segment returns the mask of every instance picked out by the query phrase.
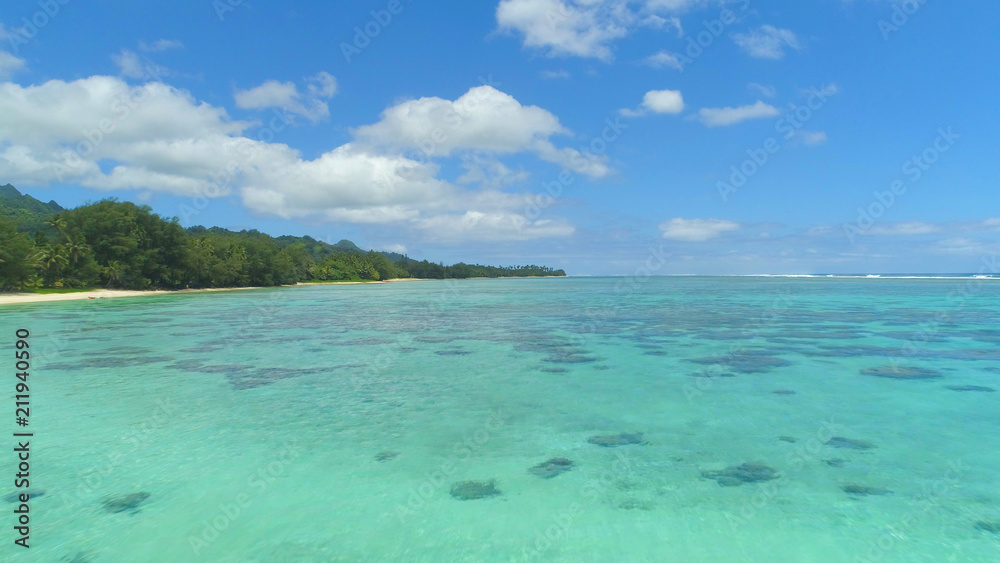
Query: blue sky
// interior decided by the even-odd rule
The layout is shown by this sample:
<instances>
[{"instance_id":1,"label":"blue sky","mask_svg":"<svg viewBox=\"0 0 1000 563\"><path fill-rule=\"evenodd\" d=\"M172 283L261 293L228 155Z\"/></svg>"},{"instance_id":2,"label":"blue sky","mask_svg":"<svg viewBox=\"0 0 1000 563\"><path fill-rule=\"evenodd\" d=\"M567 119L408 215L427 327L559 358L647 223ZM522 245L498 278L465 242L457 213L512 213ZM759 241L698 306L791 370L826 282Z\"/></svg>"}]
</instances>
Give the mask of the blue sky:
<instances>
[{"instance_id":1,"label":"blue sky","mask_svg":"<svg viewBox=\"0 0 1000 563\"><path fill-rule=\"evenodd\" d=\"M416 258L508 264L534 262L565 268L571 274L979 272L1000 252L1000 202L996 150L1000 5L982 0L957 6L938 0L807 0L803 2L682 0L504 0L458 3L377 0L346 3L221 1L142 2L52 0L2 4L0 15L0 182L69 206L110 196L145 203L188 226L255 227L272 234L306 234L325 240L351 239L367 248L404 250Z\"/></svg>"}]
</instances>

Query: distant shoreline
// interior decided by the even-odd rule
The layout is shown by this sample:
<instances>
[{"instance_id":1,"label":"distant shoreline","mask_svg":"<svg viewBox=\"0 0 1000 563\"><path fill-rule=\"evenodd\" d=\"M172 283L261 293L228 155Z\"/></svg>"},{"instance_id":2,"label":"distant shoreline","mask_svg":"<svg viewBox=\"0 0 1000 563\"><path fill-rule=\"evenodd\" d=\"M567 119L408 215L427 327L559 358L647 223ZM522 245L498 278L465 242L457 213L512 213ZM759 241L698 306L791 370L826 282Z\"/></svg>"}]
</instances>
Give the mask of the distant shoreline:
<instances>
[{"instance_id":1,"label":"distant shoreline","mask_svg":"<svg viewBox=\"0 0 1000 563\"><path fill-rule=\"evenodd\" d=\"M400 281L421 281L414 278L402 278L393 280L375 281L349 281L324 283L316 282L291 285L250 287L210 288L171 290L133 290L99 289L70 293L48 294L41 294L25 292L19 293L0 293L0 306L19 303L29 303L52 302L97 299L152 296L161 295L234 291L312 286L353 285L390 283Z\"/></svg>"},{"instance_id":2,"label":"distant shoreline","mask_svg":"<svg viewBox=\"0 0 1000 563\"><path fill-rule=\"evenodd\" d=\"M19 293L0 293L0 306L22 303L36 303L131 297L252 290L317 286L360 285L426 281L430 282L451 281L458 281L460 278L396 278L387 280L367 281L302 282L290 285L169 290L134 290L98 289L69 293L43 294L23 292ZM844 275L784 274L717 275L673 274L653 277L682 277L739 278L833 280L880 280L993 281L1000 282L1000 277L976 274L964 275ZM577 278L625 278L629 276L513 276L495 278L489 277L461 278L461 280L520 279Z\"/></svg>"},{"instance_id":3,"label":"distant shoreline","mask_svg":"<svg viewBox=\"0 0 1000 563\"><path fill-rule=\"evenodd\" d=\"M69 293L40 294L27 292L9 293L0 293L0 306L22 303L32 303L55 302L115 298L136 297L198 293L218 292L317 286L361 285L424 281L449 281L445 279L427 278L397 278L388 280L370 281L303 282L292 285L216 288L187 289L177 290L136 290L98 289ZM530 279L556 276L531 276L527 277L477 278L462 278L465 279Z\"/></svg>"}]
</instances>

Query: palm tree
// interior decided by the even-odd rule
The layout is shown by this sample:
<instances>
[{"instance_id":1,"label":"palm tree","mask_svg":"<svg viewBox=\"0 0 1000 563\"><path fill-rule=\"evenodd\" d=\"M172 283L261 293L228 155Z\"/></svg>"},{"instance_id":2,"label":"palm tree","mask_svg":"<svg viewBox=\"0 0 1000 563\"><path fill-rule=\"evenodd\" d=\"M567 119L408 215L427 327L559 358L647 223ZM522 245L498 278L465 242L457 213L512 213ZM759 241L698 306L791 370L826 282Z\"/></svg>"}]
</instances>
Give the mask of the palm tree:
<instances>
[{"instance_id":1,"label":"palm tree","mask_svg":"<svg viewBox=\"0 0 1000 563\"><path fill-rule=\"evenodd\" d=\"M119 261L115 260L111 260L103 269L103 274L108 280L106 287L111 287L111 285L120 283L123 273L123 269Z\"/></svg>"},{"instance_id":2,"label":"palm tree","mask_svg":"<svg viewBox=\"0 0 1000 563\"><path fill-rule=\"evenodd\" d=\"M210 276L209 267L212 261L214 248L207 237L203 237L193 241L192 245L193 267L195 271L195 277L199 283L205 283Z\"/></svg>"},{"instance_id":3,"label":"palm tree","mask_svg":"<svg viewBox=\"0 0 1000 563\"><path fill-rule=\"evenodd\" d=\"M248 254L245 248L238 245L234 244L230 246L228 253L230 261L231 259L235 264L241 265L248 260Z\"/></svg>"},{"instance_id":4,"label":"palm tree","mask_svg":"<svg viewBox=\"0 0 1000 563\"><path fill-rule=\"evenodd\" d=\"M65 221L62 217L58 216L54 216L53 218L47 221L47 225L55 229L66 241L70 240L66 233L66 228L67 226Z\"/></svg>"},{"instance_id":5,"label":"palm tree","mask_svg":"<svg viewBox=\"0 0 1000 563\"><path fill-rule=\"evenodd\" d=\"M133 215L129 215L122 219L122 223L124 228L136 242L138 247L142 248L148 243L148 236L144 228L136 221L136 217Z\"/></svg>"},{"instance_id":6,"label":"palm tree","mask_svg":"<svg viewBox=\"0 0 1000 563\"><path fill-rule=\"evenodd\" d=\"M39 261L44 273L44 278L47 285L53 284L68 263L64 247L61 245L52 246L47 244L41 251Z\"/></svg>"},{"instance_id":7,"label":"palm tree","mask_svg":"<svg viewBox=\"0 0 1000 563\"><path fill-rule=\"evenodd\" d=\"M66 252L71 266L76 266L84 256L85 256L90 252L90 248L82 237L79 236L67 242L66 247Z\"/></svg>"},{"instance_id":8,"label":"palm tree","mask_svg":"<svg viewBox=\"0 0 1000 563\"><path fill-rule=\"evenodd\" d=\"M0 229L0 291L15 290L21 290L36 283L40 254L34 247L30 239L24 235L15 235L11 237L3 237L2 229Z\"/></svg>"}]
</instances>

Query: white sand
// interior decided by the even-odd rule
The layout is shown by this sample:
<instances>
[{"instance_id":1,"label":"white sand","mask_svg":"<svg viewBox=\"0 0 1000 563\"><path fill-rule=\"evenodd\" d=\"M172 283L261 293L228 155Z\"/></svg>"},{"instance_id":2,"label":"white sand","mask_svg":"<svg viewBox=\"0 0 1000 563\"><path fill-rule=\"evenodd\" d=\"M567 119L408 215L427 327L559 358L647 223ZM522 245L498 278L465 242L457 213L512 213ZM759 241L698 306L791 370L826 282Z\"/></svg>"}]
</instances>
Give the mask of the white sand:
<instances>
[{"instance_id":1,"label":"white sand","mask_svg":"<svg viewBox=\"0 0 1000 563\"><path fill-rule=\"evenodd\" d=\"M15 293L0 293L0 305L21 303L80 300L103 298L136 297L157 295L187 293L195 293L217 291L229 291L247 289L260 289L258 288L214 288L210 289L162 290L124 290L98 289L71 293L55 294Z\"/></svg>"},{"instance_id":2,"label":"white sand","mask_svg":"<svg viewBox=\"0 0 1000 563\"><path fill-rule=\"evenodd\" d=\"M268 289L260 287L241 287L239 288L221 288L170 290L133 290L99 289L71 293L51 294L23 293L0 293L0 306L12 304L78 300L105 298L136 297L172 294L195 293L229 291L236 291L250 289ZM276 286L281 287L313 286L318 285L344 285L388 283L406 281L438 281L410 278L397 279L381 281L359 282L300 283L293 286Z\"/></svg>"}]
</instances>

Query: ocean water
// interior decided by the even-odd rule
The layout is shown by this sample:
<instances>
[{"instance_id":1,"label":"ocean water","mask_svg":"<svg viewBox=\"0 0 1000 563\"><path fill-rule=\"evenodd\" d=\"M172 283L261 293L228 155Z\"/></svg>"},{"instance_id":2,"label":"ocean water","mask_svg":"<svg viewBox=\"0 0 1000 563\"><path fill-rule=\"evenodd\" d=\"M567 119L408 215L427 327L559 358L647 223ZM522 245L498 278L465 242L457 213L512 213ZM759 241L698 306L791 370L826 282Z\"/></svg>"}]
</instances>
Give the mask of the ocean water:
<instances>
[{"instance_id":1,"label":"ocean water","mask_svg":"<svg viewBox=\"0 0 1000 563\"><path fill-rule=\"evenodd\" d=\"M457 281L310 287L25 305L0 310L4 341L10 346L17 327L31 330L31 486L45 495L31 499L31 556L13 545L13 504L7 503L0 560L96 562L469 561L904 561L908 562L997 561L1000 555L1000 490L1000 282L992 280L695 278L592 278ZM493 494L469 500L452 495L455 483L480 482L454 490ZM6 445L1 464L13 477L14 456ZM3 477L2 495L12 491L12 477Z\"/></svg>"}]
</instances>

